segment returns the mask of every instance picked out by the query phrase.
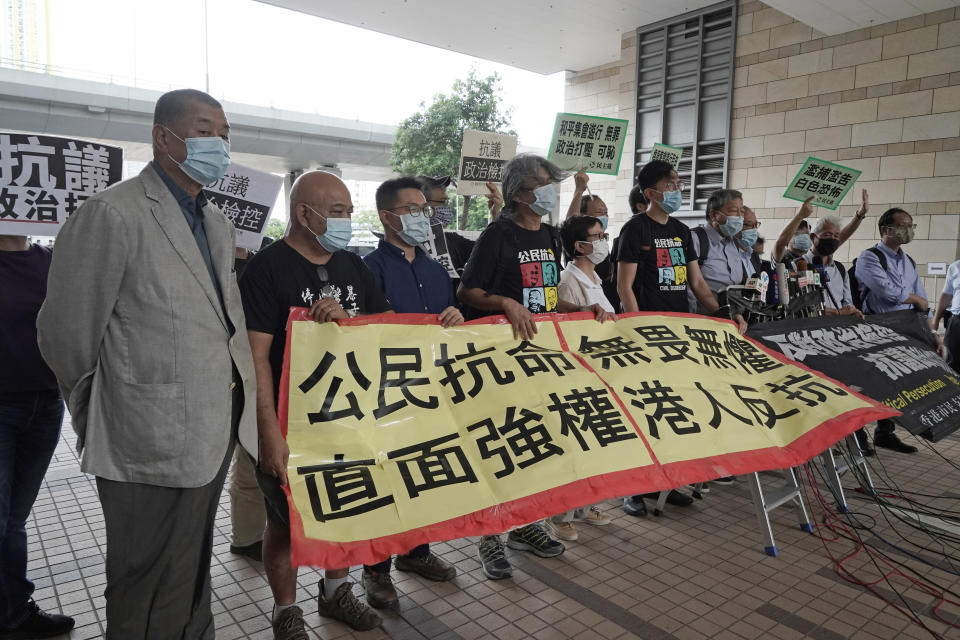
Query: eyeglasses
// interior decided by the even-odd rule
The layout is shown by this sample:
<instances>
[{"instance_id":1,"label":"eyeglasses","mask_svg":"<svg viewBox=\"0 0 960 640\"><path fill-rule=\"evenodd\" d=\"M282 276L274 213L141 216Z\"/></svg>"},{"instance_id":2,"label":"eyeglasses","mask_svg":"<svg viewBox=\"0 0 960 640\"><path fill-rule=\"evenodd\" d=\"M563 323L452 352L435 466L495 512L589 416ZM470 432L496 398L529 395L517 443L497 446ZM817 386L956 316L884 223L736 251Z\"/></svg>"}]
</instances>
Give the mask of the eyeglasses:
<instances>
[{"instance_id":1,"label":"eyeglasses","mask_svg":"<svg viewBox=\"0 0 960 640\"><path fill-rule=\"evenodd\" d=\"M756 229L760 227L762 223L758 221L754 224L752 224L744 222L743 227L745 229Z\"/></svg>"},{"instance_id":2,"label":"eyeglasses","mask_svg":"<svg viewBox=\"0 0 960 640\"><path fill-rule=\"evenodd\" d=\"M664 192L683 191L686 186L683 182L676 182L674 183L668 183L665 187Z\"/></svg>"},{"instance_id":3,"label":"eyeglasses","mask_svg":"<svg viewBox=\"0 0 960 640\"><path fill-rule=\"evenodd\" d=\"M586 235L586 239L585 241L589 242L593 240L609 240L609 234L605 232L600 232L602 233L588 234Z\"/></svg>"},{"instance_id":4,"label":"eyeglasses","mask_svg":"<svg viewBox=\"0 0 960 640\"><path fill-rule=\"evenodd\" d=\"M321 265L316 265L316 272L321 283L320 296L323 299L336 297L334 289L329 283L329 275L325 266Z\"/></svg>"},{"instance_id":5,"label":"eyeglasses","mask_svg":"<svg viewBox=\"0 0 960 640\"><path fill-rule=\"evenodd\" d=\"M916 222L911 224L895 225L889 225L889 228L894 228L911 229L916 230L917 226Z\"/></svg>"},{"instance_id":6,"label":"eyeglasses","mask_svg":"<svg viewBox=\"0 0 960 640\"><path fill-rule=\"evenodd\" d=\"M408 206L395 207L392 209L385 209L392 213L398 210L405 210L407 214L416 217L420 216L421 214L428 218L433 217L435 213L435 208L429 205L425 205L422 207L418 207L414 205L406 205ZM397 215L405 215L403 214L394 214Z\"/></svg>"}]
</instances>

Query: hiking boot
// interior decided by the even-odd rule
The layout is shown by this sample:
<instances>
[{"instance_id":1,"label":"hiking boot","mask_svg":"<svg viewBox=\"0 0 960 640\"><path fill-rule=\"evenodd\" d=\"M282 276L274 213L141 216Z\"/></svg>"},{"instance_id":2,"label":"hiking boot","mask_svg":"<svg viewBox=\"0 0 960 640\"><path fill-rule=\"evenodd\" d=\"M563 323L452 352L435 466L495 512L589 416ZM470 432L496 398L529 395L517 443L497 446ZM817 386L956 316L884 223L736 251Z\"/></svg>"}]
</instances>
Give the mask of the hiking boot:
<instances>
[{"instance_id":1,"label":"hiking boot","mask_svg":"<svg viewBox=\"0 0 960 640\"><path fill-rule=\"evenodd\" d=\"M304 625L302 608L294 605L283 610L280 614L273 622L273 631L275 640L310 640Z\"/></svg>"},{"instance_id":2,"label":"hiking boot","mask_svg":"<svg viewBox=\"0 0 960 640\"><path fill-rule=\"evenodd\" d=\"M915 453L918 449L901 441L894 433L882 434L875 433L874 438L874 446L888 449L903 453Z\"/></svg>"},{"instance_id":3,"label":"hiking boot","mask_svg":"<svg viewBox=\"0 0 960 640\"><path fill-rule=\"evenodd\" d=\"M636 517L643 517L647 515L647 510L642 496L624 497L622 510L627 514Z\"/></svg>"},{"instance_id":4,"label":"hiking boot","mask_svg":"<svg viewBox=\"0 0 960 640\"><path fill-rule=\"evenodd\" d=\"M505 550L499 535L482 536L478 544L478 557L482 565L483 571L487 578L493 580L497 580L507 578L512 576L512 568L505 555Z\"/></svg>"},{"instance_id":5,"label":"hiking boot","mask_svg":"<svg viewBox=\"0 0 960 640\"><path fill-rule=\"evenodd\" d=\"M610 524L612 522L612 518L601 512L597 507L594 506L589 508L583 516L579 517L575 516L576 521L588 524L601 526Z\"/></svg>"},{"instance_id":6,"label":"hiking boot","mask_svg":"<svg viewBox=\"0 0 960 640\"><path fill-rule=\"evenodd\" d=\"M26 605L28 616L16 626L0 629L0 640L27 640L52 637L68 633L75 625L74 619L64 615L44 612L31 598Z\"/></svg>"},{"instance_id":7,"label":"hiking boot","mask_svg":"<svg viewBox=\"0 0 960 640\"><path fill-rule=\"evenodd\" d=\"M362 631L374 629L382 623L379 615L357 599L352 591L353 583L347 582L338 588L331 599L327 600L324 596L324 581L322 578L318 584L319 588L318 603L318 612L321 616L335 619L343 622L355 630Z\"/></svg>"},{"instance_id":8,"label":"hiking boot","mask_svg":"<svg viewBox=\"0 0 960 640\"><path fill-rule=\"evenodd\" d=\"M421 557L414 557L406 555L397 555L395 562L396 568L401 571L412 571L427 579L434 581L449 581L455 578L457 572L454 566L438 557L434 553L430 552L426 555Z\"/></svg>"},{"instance_id":9,"label":"hiking boot","mask_svg":"<svg viewBox=\"0 0 960 640\"><path fill-rule=\"evenodd\" d=\"M576 541L578 538L578 533L572 522L550 522L552 531L557 538L567 541Z\"/></svg>"},{"instance_id":10,"label":"hiking boot","mask_svg":"<svg viewBox=\"0 0 960 640\"><path fill-rule=\"evenodd\" d=\"M362 583L366 596L366 600L372 607L380 609L387 608L394 608L398 606L398 595L393 585L389 572L383 573L374 572L364 568L362 575Z\"/></svg>"},{"instance_id":11,"label":"hiking boot","mask_svg":"<svg viewBox=\"0 0 960 640\"><path fill-rule=\"evenodd\" d=\"M508 532L507 546L512 549L529 551L540 557L546 558L559 556L566 550L563 544L549 537L541 523L537 522Z\"/></svg>"}]
</instances>

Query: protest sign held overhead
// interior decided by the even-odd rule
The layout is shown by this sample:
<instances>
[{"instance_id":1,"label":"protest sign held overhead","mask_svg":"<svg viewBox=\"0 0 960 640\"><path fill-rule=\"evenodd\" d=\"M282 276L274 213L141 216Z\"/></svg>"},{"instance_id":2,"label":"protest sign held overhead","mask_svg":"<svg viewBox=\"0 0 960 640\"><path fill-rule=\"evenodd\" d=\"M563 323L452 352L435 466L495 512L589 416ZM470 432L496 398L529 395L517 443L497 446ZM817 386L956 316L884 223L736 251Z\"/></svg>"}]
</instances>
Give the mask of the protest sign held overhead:
<instances>
[{"instance_id":1,"label":"protest sign held overhead","mask_svg":"<svg viewBox=\"0 0 960 640\"><path fill-rule=\"evenodd\" d=\"M909 310L867 316L866 322L854 316L830 316L779 321L754 325L747 334L802 364L862 390L866 395L903 413L894 420L910 431L936 442L960 427L960 379L933 348L925 318Z\"/></svg>"},{"instance_id":2,"label":"protest sign held overhead","mask_svg":"<svg viewBox=\"0 0 960 640\"><path fill-rule=\"evenodd\" d=\"M259 250L271 211L276 201L283 183L282 177L232 163L223 178L203 188L205 195L213 203L229 218L236 228L236 246L252 250Z\"/></svg>"},{"instance_id":3,"label":"protest sign held overhead","mask_svg":"<svg viewBox=\"0 0 960 640\"><path fill-rule=\"evenodd\" d=\"M501 183L503 166L517 154L517 136L464 129L459 173L457 180L457 193L461 195L487 195L489 191L486 186L486 182Z\"/></svg>"},{"instance_id":4,"label":"protest sign held overhead","mask_svg":"<svg viewBox=\"0 0 960 640\"><path fill-rule=\"evenodd\" d=\"M585 169L587 173L614 175L618 172L628 125L628 120L564 113L558 113L548 155L548 159L564 170L577 171Z\"/></svg>"},{"instance_id":5,"label":"protest sign held overhead","mask_svg":"<svg viewBox=\"0 0 960 640\"><path fill-rule=\"evenodd\" d=\"M813 196L813 205L835 210L861 174L861 171L810 156L805 162L784 193L784 197L802 202Z\"/></svg>"},{"instance_id":6,"label":"protest sign held overhead","mask_svg":"<svg viewBox=\"0 0 960 640\"><path fill-rule=\"evenodd\" d=\"M291 451L288 468L293 563L338 567L373 561L428 541L499 532L605 498L665 489L720 476L798 465L871 420L896 413L741 337L732 323L690 315L629 314L616 322L598 323L588 314L541 316L535 341L517 341L502 316L445 330L435 323L436 316L408 315L371 316L338 323L312 323L305 309L291 311L278 414Z\"/></svg>"},{"instance_id":7,"label":"protest sign held overhead","mask_svg":"<svg viewBox=\"0 0 960 640\"><path fill-rule=\"evenodd\" d=\"M672 165L674 170L678 170L683 151L682 147L676 147L659 143L655 143L651 152L650 161L659 160L664 161Z\"/></svg>"},{"instance_id":8,"label":"protest sign held overhead","mask_svg":"<svg viewBox=\"0 0 960 640\"><path fill-rule=\"evenodd\" d=\"M88 141L62 137L8 133L0 133L0 234L39 236L55 236L68 217L79 208L86 199L122 179L122 149Z\"/></svg>"}]
</instances>

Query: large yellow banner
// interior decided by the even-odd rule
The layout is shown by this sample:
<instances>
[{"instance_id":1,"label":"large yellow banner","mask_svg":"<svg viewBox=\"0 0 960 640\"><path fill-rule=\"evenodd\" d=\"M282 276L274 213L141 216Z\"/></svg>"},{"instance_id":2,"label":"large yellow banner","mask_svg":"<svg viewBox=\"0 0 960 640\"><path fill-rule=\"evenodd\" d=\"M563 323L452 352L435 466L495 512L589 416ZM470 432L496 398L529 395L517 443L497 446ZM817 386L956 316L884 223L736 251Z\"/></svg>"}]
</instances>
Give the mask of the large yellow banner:
<instances>
[{"instance_id":1,"label":"large yellow banner","mask_svg":"<svg viewBox=\"0 0 960 640\"><path fill-rule=\"evenodd\" d=\"M295 563L331 567L374 562L427 541L495 532L611 497L664 489L716 477L799 464L871 420L896 413L819 374L803 368L739 335L732 323L691 315L631 314L601 325L585 314L540 316L537 337L531 342L514 340L509 323L494 321L443 329L424 316L387 315L326 324L312 323L301 310L291 311L280 411L291 453L288 471Z\"/></svg>"}]
</instances>

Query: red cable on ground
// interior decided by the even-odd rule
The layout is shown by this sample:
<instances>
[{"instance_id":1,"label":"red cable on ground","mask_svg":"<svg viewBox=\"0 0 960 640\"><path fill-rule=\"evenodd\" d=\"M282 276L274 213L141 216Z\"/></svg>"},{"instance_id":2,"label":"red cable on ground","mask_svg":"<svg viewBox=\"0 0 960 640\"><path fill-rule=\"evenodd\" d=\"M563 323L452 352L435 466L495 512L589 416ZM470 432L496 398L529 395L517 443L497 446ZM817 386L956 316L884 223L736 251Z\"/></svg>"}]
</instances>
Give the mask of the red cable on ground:
<instances>
[{"instance_id":1,"label":"red cable on ground","mask_svg":"<svg viewBox=\"0 0 960 640\"><path fill-rule=\"evenodd\" d=\"M860 537L843 522L836 515L826 502L820 489L812 476L808 465L803 466L809 485L816 494L817 502L824 514L824 523L814 522L814 530L821 541L827 554L833 562L835 572L846 581L865 588L887 604L895 609L914 623L928 631L936 638L943 638L940 634L931 629L916 615L909 609L905 609L888 599L873 587L882 582L891 583L891 577L899 576L929 595L938 599L932 611L934 618L953 628L960 628L960 625L949 621L939 615L940 608L947 602L960 608L960 602L947 598L945 593L924 582L907 575L887 559L874 553L869 546L865 545ZM876 566L879 559L891 570L875 581L866 582L856 577L853 572L843 566L847 561L855 557L864 549ZM856 550L838 561L826 543L839 541L842 537L856 544ZM805 483L801 482L801 489L812 511L813 504L810 500ZM825 538L820 529L825 528L834 534L833 538Z\"/></svg>"}]
</instances>

